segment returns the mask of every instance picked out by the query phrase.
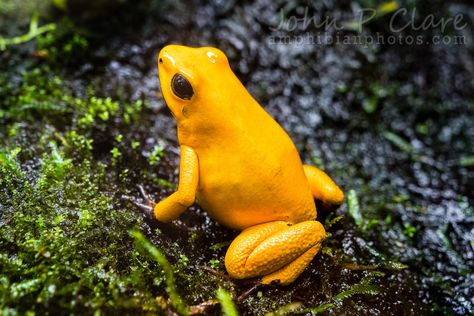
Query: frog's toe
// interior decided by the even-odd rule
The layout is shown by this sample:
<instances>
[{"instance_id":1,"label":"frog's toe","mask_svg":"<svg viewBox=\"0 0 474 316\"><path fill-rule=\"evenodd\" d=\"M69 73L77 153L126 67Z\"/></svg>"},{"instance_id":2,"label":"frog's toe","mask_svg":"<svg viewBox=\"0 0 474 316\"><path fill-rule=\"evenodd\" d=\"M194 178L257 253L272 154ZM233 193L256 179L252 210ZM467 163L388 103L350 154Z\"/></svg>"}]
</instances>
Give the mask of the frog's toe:
<instances>
[{"instance_id":1,"label":"frog's toe","mask_svg":"<svg viewBox=\"0 0 474 316\"><path fill-rule=\"evenodd\" d=\"M283 285L287 285L293 282L305 269L314 257L318 252L320 248L320 244L317 244L305 252L299 257L295 260L282 268L272 273L266 275L262 277L262 284L268 284L277 283Z\"/></svg>"}]
</instances>

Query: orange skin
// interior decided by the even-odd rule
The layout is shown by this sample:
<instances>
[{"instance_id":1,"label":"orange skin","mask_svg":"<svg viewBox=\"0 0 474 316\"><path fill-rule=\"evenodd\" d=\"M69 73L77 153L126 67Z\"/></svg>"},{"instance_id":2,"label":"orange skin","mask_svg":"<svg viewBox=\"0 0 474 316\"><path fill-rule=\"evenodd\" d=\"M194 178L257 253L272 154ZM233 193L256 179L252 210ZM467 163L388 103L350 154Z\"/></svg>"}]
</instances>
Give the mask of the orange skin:
<instances>
[{"instance_id":1,"label":"orange skin","mask_svg":"<svg viewBox=\"0 0 474 316\"><path fill-rule=\"evenodd\" d=\"M154 214L159 221L168 222L175 219L196 201L216 221L231 228L243 231L231 244L225 257L225 266L230 276L238 279L258 277L266 284L277 281L284 285L293 282L303 271L319 250L325 235L324 227L316 220L315 197L326 204L339 205L344 200L344 194L324 171L308 165L303 165L295 146L285 131L257 102L248 92L233 72L224 53L216 48L209 47L193 48L171 44L162 49L158 58L158 65L162 94L177 123L178 138L181 150L179 183L177 192L155 205ZM172 78L177 74L184 76L192 90L192 96L184 98Z\"/></svg>"}]
</instances>

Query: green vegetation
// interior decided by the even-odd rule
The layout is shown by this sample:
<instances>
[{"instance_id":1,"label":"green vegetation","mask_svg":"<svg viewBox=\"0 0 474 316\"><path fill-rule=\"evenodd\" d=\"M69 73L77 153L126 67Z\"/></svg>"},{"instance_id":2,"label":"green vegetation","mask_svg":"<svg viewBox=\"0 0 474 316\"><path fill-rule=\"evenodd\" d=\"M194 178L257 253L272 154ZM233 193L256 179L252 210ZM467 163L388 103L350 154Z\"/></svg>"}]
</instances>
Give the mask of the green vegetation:
<instances>
[{"instance_id":1,"label":"green vegetation","mask_svg":"<svg viewBox=\"0 0 474 316\"><path fill-rule=\"evenodd\" d=\"M347 200L348 210L349 214L354 220L356 224L360 229L364 231L371 228L374 225L378 223L378 221L376 218L372 218L368 220L364 218L360 209L358 198L356 193L353 189L348 192Z\"/></svg>"},{"instance_id":2,"label":"green vegetation","mask_svg":"<svg viewBox=\"0 0 474 316\"><path fill-rule=\"evenodd\" d=\"M363 227L364 223L364 220L360 211L360 208L356 192L354 190L350 190L347 197L348 201L348 210L350 215L351 215L355 222L357 226L362 227Z\"/></svg>"},{"instance_id":3,"label":"green vegetation","mask_svg":"<svg viewBox=\"0 0 474 316\"><path fill-rule=\"evenodd\" d=\"M228 316L237 316L238 314L237 308L236 308L234 304L231 296L227 291L222 288L219 288L216 293L216 297L220 304L221 304L222 310L223 315Z\"/></svg>"},{"instance_id":4,"label":"green vegetation","mask_svg":"<svg viewBox=\"0 0 474 316\"><path fill-rule=\"evenodd\" d=\"M133 212L123 209L114 202L113 185L108 184L112 174L104 162L94 160L94 140L90 128L91 124L99 126L113 117L124 117L124 107L133 109L132 114L137 115L141 110L140 104L121 107L111 100L94 97L78 98L62 85L62 80L45 69L37 69L24 75L22 84L14 88L3 85L1 93L8 89L10 94L2 103L0 119L2 123L1 133L10 135L1 141L0 160L0 203L2 207L0 231L0 264L2 271L0 286L0 310L4 314L26 313L29 309L36 312L46 311L54 306L79 313L99 311L126 310L158 310L148 281L160 276L151 266L143 266L127 233L130 228L142 224L141 217ZM25 141L32 145L26 146L22 145ZM37 119L39 112L42 119Z\"/></svg>"},{"instance_id":5,"label":"green vegetation","mask_svg":"<svg viewBox=\"0 0 474 316\"><path fill-rule=\"evenodd\" d=\"M355 295L367 295L371 296L376 295L380 293L380 288L370 283L373 277L373 275L363 279L360 283L354 284L347 289L332 297L330 301L321 304L315 307L303 308L302 304L298 302L293 302L282 306L273 312L267 313L266 316L280 316L292 314L308 314L315 315L320 314L334 308L336 304L340 304L345 300Z\"/></svg>"},{"instance_id":6,"label":"green vegetation","mask_svg":"<svg viewBox=\"0 0 474 316\"><path fill-rule=\"evenodd\" d=\"M313 315L319 314L324 312L334 307L336 303L340 302L355 295L375 295L379 294L380 290L377 286L371 285L368 278L361 281L360 283L352 285L350 288L336 295L332 298L331 302L324 303L316 307L312 308L306 308L297 312L302 314L305 313L309 313Z\"/></svg>"},{"instance_id":7,"label":"green vegetation","mask_svg":"<svg viewBox=\"0 0 474 316\"><path fill-rule=\"evenodd\" d=\"M89 160L72 161L52 143L50 153L43 155L37 179L33 181L27 178L14 157L16 151L4 153L0 170L1 185L0 200L4 208L1 219L0 238L2 277L0 290L2 297L0 309L5 313L25 313L30 308L37 312L55 306L79 312L124 308L134 310L157 309L150 294L146 280L155 275L150 269L143 269L130 247L131 245L126 233L128 227L139 224L140 218L129 212L123 212L115 208L110 197L103 194L103 184L106 180L106 167L102 164L91 164ZM111 306L110 299L118 300ZM105 231L104 227L114 227Z\"/></svg>"},{"instance_id":8,"label":"green vegetation","mask_svg":"<svg viewBox=\"0 0 474 316\"><path fill-rule=\"evenodd\" d=\"M189 308L183 300L179 294L176 288L174 275L172 266L166 258L166 256L149 242L139 231L133 230L129 233L135 238L136 245L142 248L147 251L152 258L158 262L163 269L165 274L166 282L166 291L170 297L171 303L176 310L182 315L187 315L189 312Z\"/></svg>"},{"instance_id":9,"label":"green vegetation","mask_svg":"<svg viewBox=\"0 0 474 316\"><path fill-rule=\"evenodd\" d=\"M28 33L18 36L11 38L6 38L0 37L0 51L5 50L7 46L11 45L15 45L27 42L35 38L44 33L50 32L56 30L56 24L52 23L46 24L38 27L38 14L34 14L31 20Z\"/></svg>"},{"instance_id":10,"label":"green vegetation","mask_svg":"<svg viewBox=\"0 0 474 316\"><path fill-rule=\"evenodd\" d=\"M420 313L426 308L437 314L467 314L473 310L469 302L473 241L467 224L474 214L469 187L474 159L472 148L472 100L468 100L462 82L469 82L470 74L460 48L383 46L330 45L302 50L289 45L284 51L261 43L273 34L260 21L261 1L239 3L237 8L217 8L212 4L203 8L214 24L197 23L192 13L185 21L168 17L182 17L190 11L184 1L178 10L164 0L111 0L82 3L79 10L71 10L72 1L0 0L0 81L0 315L83 314L182 314L200 312L218 315L254 314L285 315L301 312L362 314L368 309L386 308L388 314ZM325 169L347 193L346 203L336 210L318 206L318 219L325 224L328 234L321 251L297 281L288 287L264 287L242 299L232 300L252 288L252 280L229 280L224 267L224 252L237 233L213 222L199 207L192 207L176 222L164 225L152 220L129 203L121 201L121 195L138 196L137 184L142 184L157 201L175 190L177 181L178 147L162 98L152 96L157 84L153 54L168 42L207 43L224 49L237 74L249 88L257 84L258 98L294 138L303 159ZM378 10L370 24L352 24L352 30L373 34L383 32L394 9L408 6L403 2L363 0L358 4ZM309 15L323 13L350 18L352 13L332 3L316 4L296 0L285 8L290 16L309 8ZM239 38L248 25L260 26L259 32L247 32L252 39L240 42L238 50L230 39ZM435 3L430 10L438 10L443 4ZM433 67L432 60L439 61L439 67ZM430 11L416 13L421 17Z\"/></svg>"},{"instance_id":11,"label":"green vegetation","mask_svg":"<svg viewBox=\"0 0 474 316\"><path fill-rule=\"evenodd\" d=\"M412 147L408 142L398 135L392 132L386 131L383 135L384 137L399 149L408 154L410 154L414 151Z\"/></svg>"},{"instance_id":12,"label":"green vegetation","mask_svg":"<svg viewBox=\"0 0 474 316\"><path fill-rule=\"evenodd\" d=\"M459 164L464 167L473 167L474 165L474 156L464 156L459 159Z\"/></svg>"},{"instance_id":13,"label":"green vegetation","mask_svg":"<svg viewBox=\"0 0 474 316\"><path fill-rule=\"evenodd\" d=\"M160 161L164 154L164 150L163 147L157 145L155 146L154 146L149 156L149 163L151 166L156 165Z\"/></svg>"}]
</instances>

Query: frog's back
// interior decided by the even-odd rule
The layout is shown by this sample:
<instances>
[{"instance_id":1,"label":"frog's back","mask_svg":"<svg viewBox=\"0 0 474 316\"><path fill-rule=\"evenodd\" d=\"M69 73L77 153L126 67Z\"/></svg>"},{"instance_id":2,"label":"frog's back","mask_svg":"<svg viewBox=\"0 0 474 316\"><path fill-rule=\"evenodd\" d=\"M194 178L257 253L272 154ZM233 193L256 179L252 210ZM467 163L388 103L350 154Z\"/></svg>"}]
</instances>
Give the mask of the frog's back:
<instances>
[{"instance_id":1,"label":"frog's back","mask_svg":"<svg viewBox=\"0 0 474 316\"><path fill-rule=\"evenodd\" d=\"M196 150L199 158L200 170L200 180L197 196L199 204L214 218L219 222L236 229L241 229L261 223L277 220L286 220L292 222L297 222L315 219L316 213L314 202L309 185L305 176L299 155L293 143L285 131L258 104L236 125L231 127L232 131L227 133L218 133L226 136L222 138L218 136L204 146L198 146Z\"/></svg>"},{"instance_id":2,"label":"frog's back","mask_svg":"<svg viewBox=\"0 0 474 316\"><path fill-rule=\"evenodd\" d=\"M296 222L315 219L316 211L309 184L305 176L302 164L293 142L280 126L258 103L249 93L232 71L224 54L210 50L173 48L179 56L179 67L192 75L188 77L193 93L191 99L176 102L171 91L164 89L170 95L167 99L177 120L179 144L188 146L196 151L199 163L199 184L197 192L198 203L217 221L232 228L241 229L261 223L278 220L286 220Z\"/></svg>"}]
</instances>

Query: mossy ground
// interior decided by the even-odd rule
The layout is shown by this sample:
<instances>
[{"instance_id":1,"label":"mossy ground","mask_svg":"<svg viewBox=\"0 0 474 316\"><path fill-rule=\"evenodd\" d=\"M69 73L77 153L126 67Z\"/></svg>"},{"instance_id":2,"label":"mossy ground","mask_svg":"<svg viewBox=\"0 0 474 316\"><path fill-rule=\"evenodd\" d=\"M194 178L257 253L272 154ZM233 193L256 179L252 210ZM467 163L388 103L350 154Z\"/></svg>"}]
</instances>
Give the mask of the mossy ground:
<instances>
[{"instance_id":1,"label":"mossy ground","mask_svg":"<svg viewBox=\"0 0 474 316\"><path fill-rule=\"evenodd\" d=\"M32 1L21 4L11 0L0 3L1 18L12 23L0 24L1 34L9 38L27 32L32 12L39 12L39 24L54 23L56 28L25 43L0 50L0 278L0 314L160 314L214 300L206 312L216 314L232 309L228 293L242 314L327 312L335 314L382 315L409 314L464 314L473 312L473 256L472 162L474 143L472 76L465 54L472 52L472 46L452 47L368 46L299 48L282 46L280 51L266 42L281 6L270 0L233 5L191 3L174 6L164 1L144 1L139 4L125 1L101 1L63 10L59 1L38 6ZM159 94L154 60L160 47L169 42L197 45L216 45L228 53L233 68L256 98L277 118L295 141L305 161L325 168L347 192L348 200L338 211L320 209L319 217L330 233L321 253L291 287L263 287L240 302L236 299L254 284L226 279L223 261L226 248L236 233L215 223L195 205L174 224L159 224L120 198L124 195L138 196L137 185L141 184L159 200L170 194L176 187L178 159L174 125ZM286 12L296 14L308 4L312 12L351 13L347 5L314 4L292 1ZM430 8L418 3L420 12L451 16L453 8L440 4ZM383 18L368 26L368 32L387 32ZM170 288L170 271L174 276L176 290L185 305L176 305L176 295ZM142 232L159 251L155 252L137 232ZM161 254L171 263L171 271L166 267ZM113 18L104 21L109 12L114 12ZM376 7L367 1L359 5Z\"/></svg>"}]
</instances>

